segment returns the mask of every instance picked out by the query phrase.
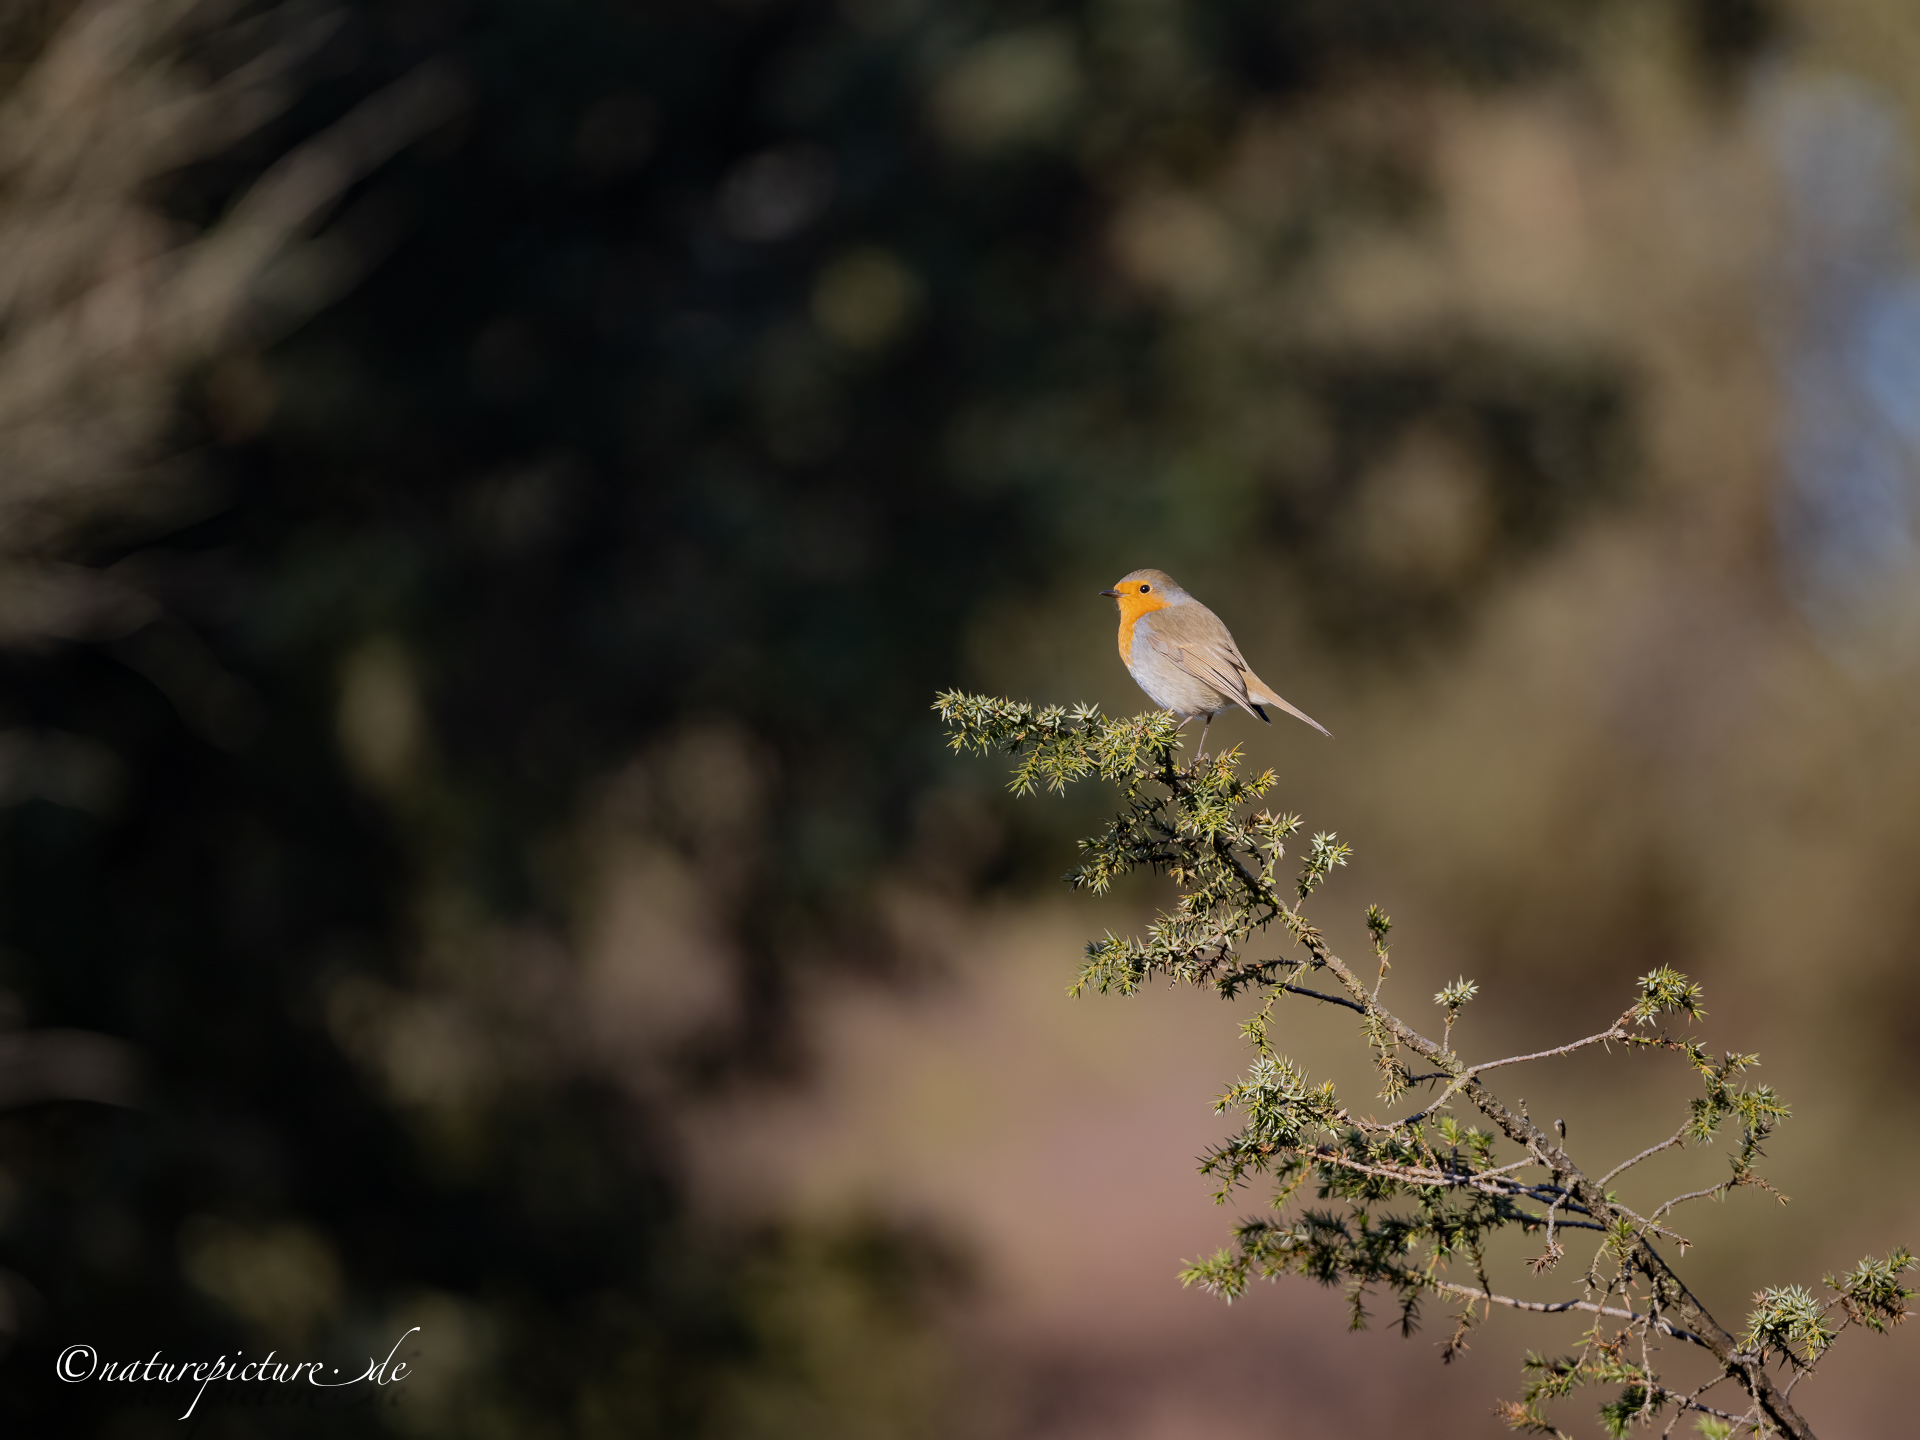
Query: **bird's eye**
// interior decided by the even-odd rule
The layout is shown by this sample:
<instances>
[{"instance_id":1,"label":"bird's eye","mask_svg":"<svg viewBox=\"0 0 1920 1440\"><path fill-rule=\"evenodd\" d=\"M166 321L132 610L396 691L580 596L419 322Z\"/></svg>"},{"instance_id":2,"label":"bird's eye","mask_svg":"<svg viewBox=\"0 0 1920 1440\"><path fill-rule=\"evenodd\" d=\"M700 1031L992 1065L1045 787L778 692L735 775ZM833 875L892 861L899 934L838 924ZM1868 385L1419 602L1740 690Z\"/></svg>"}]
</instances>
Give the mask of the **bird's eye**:
<instances>
[{"instance_id":1,"label":"bird's eye","mask_svg":"<svg viewBox=\"0 0 1920 1440\"><path fill-rule=\"evenodd\" d=\"M1140 593L1147 593L1151 588L1149 584L1142 583L1139 588Z\"/></svg>"}]
</instances>

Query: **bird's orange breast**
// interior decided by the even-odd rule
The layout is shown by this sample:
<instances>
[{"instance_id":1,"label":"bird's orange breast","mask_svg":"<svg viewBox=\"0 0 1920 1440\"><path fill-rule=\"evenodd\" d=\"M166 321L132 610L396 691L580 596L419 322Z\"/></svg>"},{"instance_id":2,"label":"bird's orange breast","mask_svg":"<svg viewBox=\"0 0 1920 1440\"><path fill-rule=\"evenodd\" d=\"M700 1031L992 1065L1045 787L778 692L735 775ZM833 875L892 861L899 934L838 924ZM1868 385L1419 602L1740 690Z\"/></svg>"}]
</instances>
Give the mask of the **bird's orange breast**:
<instances>
[{"instance_id":1,"label":"bird's orange breast","mask_svg":"<svg viewBox=\"0 0 1920 1440\"><path fill-rule=\"evenodd\" d=\"M1123 663L1131 669L1134 625L1143 616L1168 607L1165 600L1156 592L1143 595L1135 592L1121 594L1117 601L1120 613L1118 633L1118 651Z\"/></svg>"}]
</instances>

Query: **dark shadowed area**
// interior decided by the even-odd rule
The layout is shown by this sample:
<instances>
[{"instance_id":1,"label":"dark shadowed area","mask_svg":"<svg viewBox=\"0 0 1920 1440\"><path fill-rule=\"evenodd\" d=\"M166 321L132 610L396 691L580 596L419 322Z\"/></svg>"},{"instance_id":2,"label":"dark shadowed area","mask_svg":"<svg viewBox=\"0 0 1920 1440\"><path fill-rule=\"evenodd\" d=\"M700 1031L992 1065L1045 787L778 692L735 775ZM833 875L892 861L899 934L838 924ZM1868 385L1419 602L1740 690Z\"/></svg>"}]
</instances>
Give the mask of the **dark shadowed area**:
<instances>
[{"instance_id":1,"label":"dark shadowed area","mask_svg":"<svg viewBox=\"0 0 1920 1440\"><path fill-rule=\"evenodd\" d=\"M1920 1031L1920 247L1914 242L1920 22L1895 0L840 0L13 0L0 14L0 1417L21 1436L924 1437L987 1440L1495 1436L1524 1350L1566 1347L1576 1332L1497 1315L1443 1368L1445 1330L1348 1332L1345 1297L1294 1279L1227 1307L1174 1278L1228 1235L1193 1160L1230 1125L1210 1105L1246 1064L1232 1007L1190 993L1066 999L1085 941L1138 925L1166 896L1147 882L1095 899L1057 886L1106 797L1012 799L1001 762L949 755L929 703L943 687L1139 711L1100 590L1136 566L1164 567L1226 619L1258 671L1338 737L1226 715L1211 735L1281 774L1277 803L1356 846L1316 905L1330 939L1362 953L1368 903L1391 910L1403 1006L1462 975L1480 983L1459 1043L1491 1054L1553 1046L1610 1022L1639 974L1669 963L1705 984L1710 1047L1756 1051L1796 1113L1767 1147L1787 1208L1752 1190L1690 1214L1693 1274L1721 1310L1920 1238L1915 1117L1900 1092ZM1693 1092L1675 1062L1615 1054L1540 1070L1531 1104L1622 1155L1669 1134ZM109 1361L321 1361L354 1374L398 1344L404 1380L327 1390L212 1384L187 1423L191 1384L56 1377L69 1346ZM1858 1338L1796 1396L1822 1434L1893 1434L1911 1410L1909 1336ZM1368 1087L1344 1027L1303 1009L1284 1020L1293 1052Z\"/></svg>"}]
</instances>

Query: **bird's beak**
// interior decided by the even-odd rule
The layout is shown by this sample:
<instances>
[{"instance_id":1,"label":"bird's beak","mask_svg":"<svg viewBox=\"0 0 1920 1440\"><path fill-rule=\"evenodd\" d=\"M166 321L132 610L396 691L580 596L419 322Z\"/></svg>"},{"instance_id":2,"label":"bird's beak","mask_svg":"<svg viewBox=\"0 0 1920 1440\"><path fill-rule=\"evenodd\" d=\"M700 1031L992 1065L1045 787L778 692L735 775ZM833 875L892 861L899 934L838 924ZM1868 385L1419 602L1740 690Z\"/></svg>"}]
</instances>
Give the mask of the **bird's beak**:
<instances>
[{"instance_id":1,"label":"bird's beak","mask_svg":"<svg viewBox=\"0 0 1920 1440\"><path fill-rule=\"evenodd\" d=\"M1108 598L1118 598L1119 592L1115 589L1106 589L1098 593L1102 596Z\"/></svg>"}]
</instances>

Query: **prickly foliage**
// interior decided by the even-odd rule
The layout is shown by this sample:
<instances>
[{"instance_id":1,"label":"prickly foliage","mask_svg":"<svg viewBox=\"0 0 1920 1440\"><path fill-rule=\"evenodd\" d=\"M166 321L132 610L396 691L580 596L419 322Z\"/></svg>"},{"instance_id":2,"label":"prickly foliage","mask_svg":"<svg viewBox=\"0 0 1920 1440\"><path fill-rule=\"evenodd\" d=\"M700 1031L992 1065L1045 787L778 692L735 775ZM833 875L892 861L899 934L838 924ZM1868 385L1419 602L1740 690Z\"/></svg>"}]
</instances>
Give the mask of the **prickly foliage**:
<instances>
[{"instance_id":1,"label":"prickly foliage","mask_svg":"<svg viewBox=\"0 0 1920 1440\"><path fill-rule=\"evenodd\" d=\"M1711 1052L1672 1026L1705 1022L1702 988L1666 965L1638 978L1623 1010L1594 1034L1533 1053L1469 1063L1454 1047L1454 1030L1480 989L1464 975L1434 993L1442 1036L1433 1041L1385 1005L1391 918L1372 905L1363 919L1378 967L1370 980L1337 956L1304 907L1352 851L1331 832L1317 832L1290 866L1286 845L1302 828L1300 817L1257 805L1276 787L1272 771L1242 778L1237 749L1181 765L1175 721L1163 713L1109 719L1090 706L1046 707L949 691L935 701L954 749L1015 757L1011 789L1022 795L1096 777L1118 787L1122 805L1102 832L1084 839L1067 884L1102 895L1126 873L1146 868L1171 880L1176 897L1137 938L1109 935L1090 943L1074 989L1133 994L1156 975L1253 1005L1240 1026L1253 1058L1216 1103L1239 1127L1200 1159L1221 1203L1255 1182L1271 1187L1268 1209L1235 1225L1232 1245L1185 1268L1182 1278L1232 1301L1255 1280L1297 1274L1346 1291L1352 1326L1369 1324L1371 1302L1389 1301L1393 1325L1410 1336L1431 1304L1453 1312L1441 1358L1455 1358L1478 1319L1498 1305L1539 1317L1542 1332L1572 1340L1568 1354L1527 1354L1522 1395L1498 1408L1514 1430L1564 1436L1547 1409L1597 1385L1599 1427L1616 1438L1665 1414L1668 1428L1687 1418L1704 1434L1812 1436L1789 1395L1850 1326L1881 1332L1902 1321L1916 1292L1902 1278L1917 1262L1906 1248L1825 1279L1826 1298L1799 1284L1766 1287L1739 1335L1714 1318L1673 1267L1690 1242L1670 1226L1678 1206L1748 1188L1778 1194L1757 1172L1763 1145L1790 1110L1769 1086L1744 1081L1757 1055ZM1680 1056L1700 1084L1671 1134L1594 1176L1567 1152L1564 1124L1547 1131L1496 1094L1484 1077L1507 1066L1547 1061L1594 1047ZM1272 1044L1277 1005L1318 1005L1350 1014L1382 1080L1375 1099L1392 1108L1419 1090L1417 1107L1384 1117L1342 1098ZM1730 1126L1737 1135L1721 1180L1635 1209L1613 1186L1634 1167L1666 1150L1713 1145ZM1490 1273L1489 1240L1515 1230L1542 1246L1525 1270L1562 1281L1556 1293L1522 1295ZM1583 1259L1559 1269L1572 1247Z\"/></svg>"}]
</instances>

